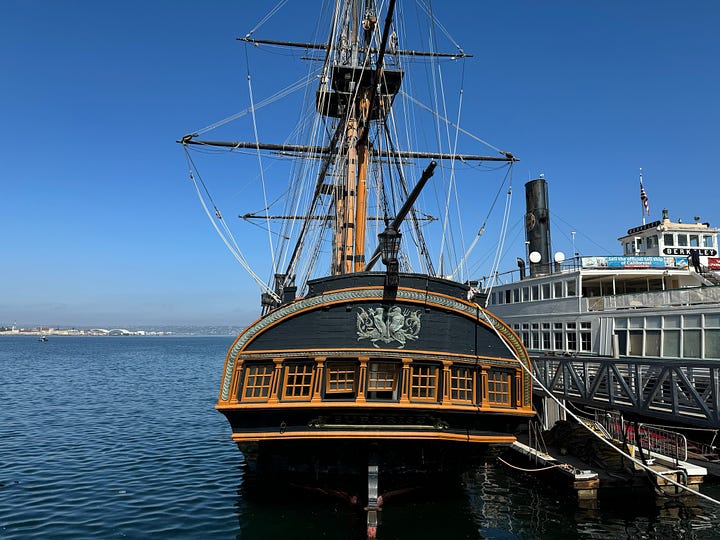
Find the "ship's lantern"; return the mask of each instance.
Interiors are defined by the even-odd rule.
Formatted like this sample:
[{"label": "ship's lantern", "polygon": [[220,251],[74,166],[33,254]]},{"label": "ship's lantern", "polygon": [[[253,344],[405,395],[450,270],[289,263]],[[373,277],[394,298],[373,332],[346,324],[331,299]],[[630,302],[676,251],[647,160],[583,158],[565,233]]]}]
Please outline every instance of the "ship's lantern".
[{"label": "ship's lantern", "polygon": [[387,284],[390,286],[398,286],[398,275],[399,269],[398,256],[402,234],[392,227],[387,227],[383,232],[378,235],[381,249],[382,261],[386,266],[387,270]]}]

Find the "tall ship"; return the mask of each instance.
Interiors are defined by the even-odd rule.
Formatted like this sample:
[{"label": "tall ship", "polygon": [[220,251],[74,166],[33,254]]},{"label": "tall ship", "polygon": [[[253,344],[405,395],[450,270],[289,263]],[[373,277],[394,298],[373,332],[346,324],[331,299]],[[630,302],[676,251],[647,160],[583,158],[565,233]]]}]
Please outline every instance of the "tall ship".
[{"label": "tall ship", "polygon": [[[719,229],[697,218],[689,222],[671,219],[669,209],[662,210],[662,219],[646,223],[644,219],[618,237],[620,248],[617,255],[583,256],[576,253],[569,257],[552,249],[550,230],[551,215],[547,180],[540,178],[526,183],[525,233],[527,252],[517,259],[517,266],[512,270],[482,279],[489,309],[512,327],[532,354],[571,355],[675,359],[720,360],[720,262],[717,236]],[[641,199],[647,212],[647,198],[641,180]]]},{"label": "tall ship", "polygon": [[[239,334],[227,353],[216,408],[229,420],[233,438],[256,471],[268,473],[347,474],[368,484],[368,506],[376,505],[378,476],[414,471],[424,473],[462,469],[493,446],[512,444],[517,427],[533,416],[529,355],[514,330],[483,306],[484,298],[467,272],[470,241],[478,223],[457,226],[458,217],[477,221],[477,198],[461,194],[477,192],[477,179],[489,174],[506,181],[516,157],[492,146],[490,152],[476,153],[483,142],[463,127],[460,105],[451,110],[439,83],[463,82],[463,65],[472,57],[450,40],[451,50],[424,50],[414,44],[441,43],[447,32],[431,12],[410,4],[428,24],[422,41],[404,41],[411,17],[394,2],[356,1],[334,2],[334,9],[320,10],[318,24],[327,23],[323,41],[308,42],[259,39],[256,31],[238,39],[250,54],[282,51],[248,67],[248,84],[264,73],[276,81],[292,75],[270,67],[279,57],[295,56],[306,64],[300,80],[233,118],[252,119],[240,131],[250,136],[245,140],[209,140],[201,130],[182,137],[191,178],[213,224],[261,288],[261,315]],[[247,226],[241,243],[228,233],[210,182],[200,171],[199,160],[212,153],[246,160],[237,173],[261,191],[261,210],[240,214]],[[263,109],[274,99],[306,89],[299,106],[264,118],[280,140],[260,141]],[[240,246],[252,246],[261,239],[268,241],[268,257],[260,264],[270,279],[263,281]]]}]

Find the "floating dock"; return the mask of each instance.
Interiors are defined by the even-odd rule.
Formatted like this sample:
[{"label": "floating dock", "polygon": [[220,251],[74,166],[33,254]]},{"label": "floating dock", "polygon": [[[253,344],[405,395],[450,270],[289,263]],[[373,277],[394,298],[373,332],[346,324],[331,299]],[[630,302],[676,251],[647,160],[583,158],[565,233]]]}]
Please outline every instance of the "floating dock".
[{"label": "floating dock", "polygon": [[[642,460],[652,472],[614,450],[578,424],[585,434],[582,444],[576,444],[581,430],[575,429],[573,437],[576,447],[593,447],[594,457],[576,455],[565,446],[549,445],[542,450],[531,447],[521,438],[510,446],[508,454],[509,461],[501,460],[509,466],[524,472],[541,474],[559,486],[574,492],[579,501],[589,501],[597,499],[599,491],[616,489],[653,492],[660,496],[678,495],[689,490],[698,491],[707,473],[707,469],[692,463],[645,450]],[[629,455],[640,461],[640,454],[636,447],[629,446]],[[613,444],[620,449],[621,443],[613,440]],[[685,487],[677,486],[673,481]]]}]

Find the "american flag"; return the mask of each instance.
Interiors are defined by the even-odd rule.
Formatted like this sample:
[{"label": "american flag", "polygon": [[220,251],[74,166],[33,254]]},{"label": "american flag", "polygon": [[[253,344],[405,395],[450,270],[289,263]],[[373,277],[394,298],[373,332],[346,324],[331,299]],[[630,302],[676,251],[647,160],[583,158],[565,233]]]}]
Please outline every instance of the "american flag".
[{"label": "american flag", "polygon": [[644,207],[645,211],[648,215],[650,214],[649,210],[649,206],[648,199],[646,192],[643,187],[642,178],[640,180],[640,197]]}]

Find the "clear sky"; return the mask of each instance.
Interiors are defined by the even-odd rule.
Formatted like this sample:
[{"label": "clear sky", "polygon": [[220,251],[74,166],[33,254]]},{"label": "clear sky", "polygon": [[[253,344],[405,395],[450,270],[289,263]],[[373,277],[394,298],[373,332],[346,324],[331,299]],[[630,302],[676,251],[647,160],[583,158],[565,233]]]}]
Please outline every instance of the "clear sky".
[{"label": "clear sky", "polygon": [[[113,2],[36,0],[4,0],[0,8],[0,210],[0,324],[69,326],[151,324],[245,324],[258,313],[259,292],[220,242],[195,198],[177,137],[248,107],[243,45],[234,40],[254,27],[277,2],[157,0]],[[521,158],[515,169],[514,220],[523,217],[523,182],[543,173],[549,182],[554,248],[571,253],[569,230],[576,230],[576,250],[587,255],[618,253],[618,237],[640,222],[638,170],[642,166],[653,221],[668,207],[671,218],[690,222],[694,216],[720,226],[717,155],[720,150],[720,1],[704,0],[688,3],[661,0],[607,1],[470,0],[450,3],[434,1],[435,13],[457,42],[476,56],[468,65],[464,99],[470,101],[464,121],[477,134]],[[312,2],[290,1],[256,37],[307,40],[303,20],[313,20]],[[509,249],[503,267],[511,268],[518,253]],[[230,216],[245,211],[231,206]]]}]

